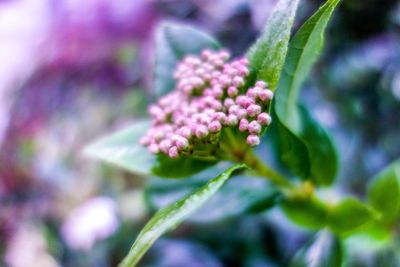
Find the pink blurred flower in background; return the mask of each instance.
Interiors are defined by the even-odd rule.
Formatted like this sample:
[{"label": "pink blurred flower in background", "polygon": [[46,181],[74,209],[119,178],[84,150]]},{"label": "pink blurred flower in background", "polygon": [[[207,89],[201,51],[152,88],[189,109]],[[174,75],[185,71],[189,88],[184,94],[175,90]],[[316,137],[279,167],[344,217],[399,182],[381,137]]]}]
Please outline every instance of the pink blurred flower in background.
[{"label": "pink blurred flower in background", "polygon": [[106,0],[91,0],[87,1],[73,0],[65,0],[61,1],[53,1],[53,14],[52,33],[45,43],[43,49],[44,62],[52,68],[59,67],[81,67],[88,64],[98,63],[113,57],[116,50],[120,48],[125,42],[132,41],[142,41],[148,38],[152,31],[152,26],[157,20],[158,16],[153,4],[149,1],[141,0],[116,0],[112,1]]},{"label": "pink blurred flower in background", "polygon": [[112,199],[105,197],[97,197],[87,201],[75,209],[71,211],[61,228],[61,232],[64,239],[71,248],[78,250],[89,250],[92,248],[96,241],[102,240],[107,238],[117,231],[119,224],[116,212],[116,204]]},{"label": "pink blurred flower in background", "polygon": [[19,88],[24,81],[34,70],[38,63],[39,57],[38,50],[40,44],[48,34],[50,17],[49,7],[46,0],[27,0],[23,1],[10,1],[0,2],[0,104],[0,145],[1,145],[5,131],[11,117],[9,113],[15,96],[15,90]]},{"label": "pink blurred flower in background", "polygon": [[20,225],[14,236],[8,242],[4,257],[5,262],[11,267],[54,267],[59,266],[54,258],[49,254],[46,238],[40,228],[36,226],[29,224],[24,225]]}]

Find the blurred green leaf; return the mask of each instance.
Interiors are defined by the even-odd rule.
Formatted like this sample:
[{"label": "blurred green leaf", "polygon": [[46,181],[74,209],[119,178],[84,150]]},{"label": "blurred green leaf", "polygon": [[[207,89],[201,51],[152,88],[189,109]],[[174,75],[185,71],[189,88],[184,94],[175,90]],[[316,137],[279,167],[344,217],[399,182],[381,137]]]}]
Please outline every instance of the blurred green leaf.
[{"label": "blurred green leaf", "polygon": [[154,175],[166,178],[181,178],[190,176],[216,164],[217,160],[205,160],[188,157],[180,157],[175,160],[163,155],[153,156],[147,149],[139,143],[140,138],[145,135],[150,126],[150,121],[146,121],[135,122],[133,125],[119,131],[97,141],[85,148],[84,153],[88,156],[109,163],[113,164],[135,174],[147,176]]},{"label": "blurred green leaf", "polygon": [[386,168],[376,176],[369,186],[368,195],[368,200],[372,207],[374,207],[382,216],[381,221],[386,224],[389,224],[396,220],[399,213],[400,205],[400,161],[396,161]]},{"label": "blurred green leaf", "polygon": [[236,171],[246,168],[245,164],[238,164],[231,167],[217,177],[213,179],[206,185],[194,193],[188,195],[180,200],[157,212],[153,217],[146,225],[140,233],[125,259],[120,264],[121,267],[128,267],[135,266],[144,254],[159,237],[166,232],[177,227],[180,223],[188,217],[208,201],[221,187],[232,175]]},{"label": "blurred green leaf", "polygon": [[376,221],[372,221],[367,224],[363,226],[360,230],[353,233],[345,239],[345,244],[348,250],[359,251],[363,253],[373,253],[377,251],[390,245],[392,240],[390,232],[380,223]]},{"label": "blurred green leaf", "polygon": [[375,255],[373,266],[395,267],[396,267],[400,266],[400,258],[399,247],[394,245],[394,246],[378,251],[377,255]]},{"label": "blurred green leaf", "polygon": [[131,126],[110,135],[97,141],[85,148],[84,152],[87,156],[104,161],[105,162],[113,164],[133,173],[147,176],[151,174],[151,170],[155,162],[155,156],[149,153],[148,150],[139,143],[140,138],[145,134],[150,126],[150,122],[146,120],[135,123]]},{"label": "blurred green leaf", "polygon": [[327,231],[319,232],[314,240],[301,249],[295,256],[291,262],[289,267],[338,267],[342,266],[343,260],[343,247],[341,241],[336,237]]},{"label": "blurred green leaf", "polygon": [[216,49],[221,48],[217,41],[207,34],[195,28],[185,25],[170,23],[162,23],[156,31],[155,46],[155,72],[154,74],[155,96],[159,97],[169,92],[174,88],[175,84],[173,77],[173,72],[178,61],[180,61],[186,54],[199,54],[204,48]]},{"label": "blurred green leaf", "polygon": [[282,205],[283,210],[289,219],[295,223],[306,228],[313,229],[320,229],[326,226],[327,209],[326,205],[321,201],[315,198],[309,199],[288,199],[283,202]]},{"label": "blurred green leaf", "polygon": [[[237,176],[222,187],[208,203],[203,206],[195,215],[187,219],[192,222],[201,223],[221,220],[242,214],[262,212],[276,205],[281,198],[281,194],[277,188],[264,179],[260,179],[257,177]],[[173,180],[157,179],[151,179],[146,187],[145,194],[148,205],[153,209],[160,209],[184,196],[197,188],[206,184],[210,177],[213,177],[215,173],[219,173],[226,168],[227,163],[224,162],[186,179]]]},{"label": "blurred green leaf", "polygon": [[316,60],[323,46],[323,35],[329,20],[335,8],[340,0],[328,0],[299,30],[291,41],[283,72],[281,77],[273,104],[274,116],[280,132],[279,145],[282,161],[296,174],[307,179],[312,179],[315,183],[323,185],[331,184],[334,180],[338,166],[338,162],[336,150],[331,139],[324,129],[312,118],[307,110],[302,106],[298,104],[298,97],[301,85],[308,75],[313,64]]},{"label": "blurred green leaf", "polygon": [[341,235],[347,235],[358,230],[364,226],[366,226],[373,221],[375,214],[371,210],[371,209],[363,204],[358,200],[354,198],[347,198],[336,205],[329,210],[327,218],[327,223],[330,229],[335,233]]},{"label": "blurred green leaf", "polygon": [[275,89],[278,83],[284,63],[288,47],[289,39],[299,0],[280,0],[276,5],[261,35],[253,46],[249,50],[247,54],[249,61],[250,74],[248,80],[248,84],[254,84],[256,79],[263,80],[268,83],[269,87],[273,90]]}]

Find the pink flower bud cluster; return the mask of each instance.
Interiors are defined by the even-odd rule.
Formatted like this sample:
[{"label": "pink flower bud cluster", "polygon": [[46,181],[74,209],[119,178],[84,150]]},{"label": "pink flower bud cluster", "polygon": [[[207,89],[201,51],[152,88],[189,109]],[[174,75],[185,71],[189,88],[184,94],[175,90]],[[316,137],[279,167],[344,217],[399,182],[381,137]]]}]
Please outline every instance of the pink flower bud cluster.
[{"label": "pink flower bud cluster", "polygon": [[257,81],[254,87],[249,88],[246,93],[241,93],[249,72],[247,59],[243,58],[228,62],[230,55],[225,51],[214,52],[209,50],[203,50],[200,56],[187,56],[179,63],[174,74],[176,81],[176,90],[162,97],[157,104],[149,106],[149,112],[152,118],[152,125],[148,132],[141,140],[141,144],[147,146],[150,152],[155,154],[162,153],[174,159],[182,154],[188,154],[192,153],[197,144],[205,144],[216,143],[223,127],[237,127],[239,131],[247,133],[247,142],[251,147],[260,144],[260,134],[263,128],[271,122],[271,117],[266,111],[273,96],[272,92],[267,87],[266,83],[262,81]]}]

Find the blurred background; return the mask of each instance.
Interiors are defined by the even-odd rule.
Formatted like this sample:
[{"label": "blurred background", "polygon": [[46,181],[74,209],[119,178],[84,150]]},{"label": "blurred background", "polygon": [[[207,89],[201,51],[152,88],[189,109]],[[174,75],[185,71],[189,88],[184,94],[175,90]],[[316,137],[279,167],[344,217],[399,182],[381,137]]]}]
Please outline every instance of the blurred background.
[{"label": "blurred background", "polygon": [[[257,37],[277,0],[15,0],[14,0],[0,0],[0,261],[0,266],[20,267],[81,266],[116,266],[126,253],[138,232],[154,211],[201,184],[205,175],[187,180],[169,181],[139,177],[82,157],[82,148],[91,141],[130,124],[144,115],[152,94],[153,31],[160,21],[171,20],[195,25],[214,35],[235,55],[241,55]],[[340,175],[333,191],[325,193],[331,197],[343,193],[351,193],[363,197],[368,179],[400,155],[400,2],[393,0],[350,0],[340,5],[330,26],[323,55],[305,87],[302,97],[319,121],[331,131],[337,143],[341,159]],[[139,266],[179,267],[222,266],[286,266],[298,248],[304,245],[313,234],[293,225],[276,209],[254,215],[242,206],[241,198],[264,194],[256,191],[264,181],[236,179],[205,208],[180,228],[157,241]],[[348,266],[400,266],[400,256],[390,250],[367,256],[360,252],[352,251]],[[302,0],[295,25],[295,29],[325,1],[319,0]],[[243,191],[234,193],[239,186]]]}]

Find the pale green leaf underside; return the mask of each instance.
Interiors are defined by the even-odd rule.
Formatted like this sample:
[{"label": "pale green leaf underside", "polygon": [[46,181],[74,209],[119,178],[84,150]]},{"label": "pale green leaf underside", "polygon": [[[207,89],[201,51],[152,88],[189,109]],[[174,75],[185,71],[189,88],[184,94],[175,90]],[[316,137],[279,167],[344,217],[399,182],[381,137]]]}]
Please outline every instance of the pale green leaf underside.
[{"label": "pale green leaf underside", "polygon": [[126,257],[120,265],[120,267],[130,267],[135,266],[144,254],[159,237],[166,232],[175,228],[184,220],[203,205],[206,201],[214,195],[219,189],[231,176],[233,172],[247,167],[243,164],[238,164],[231,167],[217,177],[213,179],[203,187],[194,193],[190,194],[162,210],[158,211],[146,225],[140,233]]},{"label": "pale green leaf underside", "polygon": [[147,176],[151,174],[151,171],[156,159],[154,155],[150,154],[147,149],[140,144],[139,143],[140,138],[145,134],[150,126],[150,121],[143,121],[137,122],[133,125],[99,140],[90,145],[84,150],[84,154],[92,158],[98,159],[108,163],[110,163],[120,167],[128,171],[138,174]]},{"label": "pale green leaf underside", "polygon": [[276,5],[261,35],[253,46],[249,50],[247,54],[250,70],[249,84],[253,84],[256,80],[254,79],[263,80],[268,83],[270,89],[274,90],[277,86],[282,69],[284,64],[289,42],[291,30],[295,16],[299,0],[280,0]]},{"label": "pale green leaf underside", "polygon": [[199,54],[204,49],[219,49],[220,47],[219,43],[208,34],[193,27],[174,23],[163,23],[157,29],[155,41],[155,57],[154,80],[154,91],[157,98],[173,90],[175,83],[173,76],[173,72],[177,63],[185,56],[189,54]]}]

